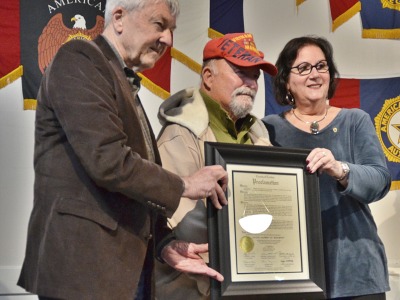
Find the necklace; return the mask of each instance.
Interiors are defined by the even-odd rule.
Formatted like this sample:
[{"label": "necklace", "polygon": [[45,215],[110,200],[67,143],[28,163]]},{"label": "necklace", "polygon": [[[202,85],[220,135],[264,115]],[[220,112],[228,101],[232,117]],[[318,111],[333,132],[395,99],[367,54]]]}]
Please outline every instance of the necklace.
[{"label": "necklace", "polygon": [[307,124],[310,124],[310,128],[311,134],[313,134],[315,135],[319,133],[319,122],[323,121],[326,118],[328,110],[326,107],[325,115],[319,120],[313,121],[305,121],[301,119],[295,114],[295,110],[293,108],[292,111],[294,116],[300,121]]}]

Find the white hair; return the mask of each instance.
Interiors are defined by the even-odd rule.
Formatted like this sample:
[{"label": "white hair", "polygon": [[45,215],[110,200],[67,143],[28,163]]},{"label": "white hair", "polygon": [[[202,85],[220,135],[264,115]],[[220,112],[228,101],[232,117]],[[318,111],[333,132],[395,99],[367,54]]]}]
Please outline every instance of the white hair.
[{"label": "white hair", "polygon": [[164,2],[169,8],[172,16],[176,17],[179,15],[180,9],[179,4],[179,0],[107,0],[105,10],[105,27],[109,25],[111,21],[112,17],[112,13],[115,8],[119,6],[124,8],[128,11],[132,11],[136,9],[139,10],[149,4],[153,4],[160,3]]}]

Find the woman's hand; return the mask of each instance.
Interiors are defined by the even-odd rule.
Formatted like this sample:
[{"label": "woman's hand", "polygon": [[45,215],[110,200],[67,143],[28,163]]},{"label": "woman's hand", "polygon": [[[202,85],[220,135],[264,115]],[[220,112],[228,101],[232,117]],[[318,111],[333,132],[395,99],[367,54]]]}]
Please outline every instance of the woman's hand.
[{"label": "woman's hand", "polygon": [[319,174],[325,173],[335,178],[341,178],[343,175],[343,169],[340,161],[337,161],[329,149],[321,148],[316,148],[311,151],[306,159],[307,167],[307,171],[314,174],[317,170]]}]

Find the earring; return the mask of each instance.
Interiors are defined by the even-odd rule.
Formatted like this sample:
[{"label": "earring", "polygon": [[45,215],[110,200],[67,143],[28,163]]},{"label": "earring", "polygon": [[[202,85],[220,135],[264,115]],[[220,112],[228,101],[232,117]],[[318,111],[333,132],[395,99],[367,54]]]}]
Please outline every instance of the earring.
[{"label": "earring", "polygon": [[295,104],[295,102],[294,98],[290,92],[289,90],[286,95],[286,103],[292,106],[296,105]]}]

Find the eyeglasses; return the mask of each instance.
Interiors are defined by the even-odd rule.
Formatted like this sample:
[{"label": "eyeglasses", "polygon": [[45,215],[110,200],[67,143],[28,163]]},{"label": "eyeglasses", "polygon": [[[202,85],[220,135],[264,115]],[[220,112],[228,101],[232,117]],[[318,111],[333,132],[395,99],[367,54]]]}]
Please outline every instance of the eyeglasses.
[{"label": "eyeglasses", "polygon": [[327,62],[328,61],[323,60],[321,61],[320,61],[314,65],[309,64],[311,63],[306,62],[302,63],[297,66],[291,68],[291,70],[296,69],[297,69],[298,72],[292,72],[301,76],[303,76],[307,75],[311,73],[313,68],[315,68],[316,69],[318,73],[325,73],[329,70],[329,66]]}]

